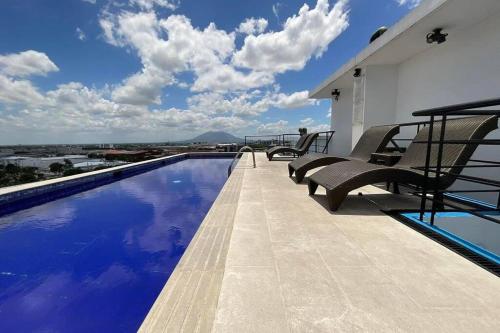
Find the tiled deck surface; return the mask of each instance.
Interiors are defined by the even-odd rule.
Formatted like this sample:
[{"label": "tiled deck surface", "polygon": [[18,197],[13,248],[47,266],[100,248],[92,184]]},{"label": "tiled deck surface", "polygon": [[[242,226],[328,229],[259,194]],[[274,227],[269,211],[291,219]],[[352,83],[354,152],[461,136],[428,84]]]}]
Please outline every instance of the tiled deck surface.
[{"label": "tiled deck surface", "polygon": [[369,196],[350,196],[339,211],[333,214],[324,208],[325,202],[322,194],[315,199],[307,195],[307,186],[296,184],[287,177],[286,161],[267,162],[264,154],[257,154],[257,169],[250,168],[250,159],[247,153],[238,165],[143,324],[141,332],[332,332],[336,331],[483,332],[498,332],[500,328],[500,279],[424,236],[383,214],[371,200],[388,205],[400,205],[401,197],[384,194],[383,190],[370,186],[361,190]]}]

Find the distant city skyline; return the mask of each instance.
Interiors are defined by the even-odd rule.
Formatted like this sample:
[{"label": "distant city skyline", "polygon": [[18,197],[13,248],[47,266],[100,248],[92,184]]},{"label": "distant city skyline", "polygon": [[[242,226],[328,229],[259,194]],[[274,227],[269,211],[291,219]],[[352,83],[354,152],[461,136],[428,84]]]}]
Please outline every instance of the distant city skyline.
[{"label": "distant city skyline", "polygon": [[188,139],[209,130],[229,132],[234,135],[278,133],[304,127],[314,130],[328,130],[330,101],[308,101],[308,91],[325,79],[329,74],[367,45],[370,34],[382,25],[391,26],[421,2],[416,0],[268,1],[241,2],[216,0],[207,1],[177,0],[26,0],[22,1],[6,0],[0,6],[0,144],[135,142],[158,142]]}]

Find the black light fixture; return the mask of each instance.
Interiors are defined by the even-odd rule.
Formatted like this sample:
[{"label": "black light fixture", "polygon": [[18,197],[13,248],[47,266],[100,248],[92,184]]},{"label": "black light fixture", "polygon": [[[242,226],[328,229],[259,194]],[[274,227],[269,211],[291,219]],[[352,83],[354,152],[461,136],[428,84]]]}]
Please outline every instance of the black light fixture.
[{"label": "black light fixture", "polygon": [[356,78],[360,76],[361,74],[361,68],[355,68],[354,72],[353,77],[357,77]]},{"label": "black light fixture", "polygon": [[337,101],[339,100],[340,92],[338,89],[334,89],[331,94],[333,98]]},{"label": "black light fixture", "polygon": [[428,44],[437,43],[437,44],[441,44],[445,42],[448,35],[447,33],[442,33],[443,28],[435,28],[431,33],[427,34],[426,39]]}]

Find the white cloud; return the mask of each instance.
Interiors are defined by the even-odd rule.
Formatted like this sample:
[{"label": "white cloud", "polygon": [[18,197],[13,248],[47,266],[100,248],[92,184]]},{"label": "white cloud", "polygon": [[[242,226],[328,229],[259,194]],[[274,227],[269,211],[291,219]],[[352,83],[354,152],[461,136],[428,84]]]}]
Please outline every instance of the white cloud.
[{"label": "white cloud", "polygon": [[235,53],[233,60],[234,64],[254,70],[275,73],[282,73],[289,70],[301,70],[312,56],[320,57],[327,48],[328,44],[348,27],[348,12],[346,8],[346,1],[338,1],[330,10],[328,0],[318,0],[316,6],[311,9],[304,3],[298,14],[287,19],[282,30],[277,32],[270,32],[254,36],[250,35],[245,38],[243,47]]},{"label": "white cloud", "polygon": [[257,89],[251,92],[237,93],[226,95],[214,92],[198,94],[188,98],[188,105],[190,109],[199,112],[209,114],[225,114],[229,113],[233,115],[242,117],[255,116],[266,112],[272,107],[283,109],[299,108],[313,103],[313,101],[307,99],[307,92],[305,92],[306,97],[304,100],[304,92],[299,92],[288,95],[283,93],[271,92],[263,93]]},{"label": "white cloud", "polygon": [[272,9],[273,13],[277,20],[278,24],[280,24],[280,20],[279,11],[282,6],[282,3],[281,3],[277,2],[279,3],[273,4]]},{"label": "white cloud", "polygon": [[410,8],[414,8],[418,6],[421,2],[423,0],[395,0],[399,5],[400,6],[406,5]]},{"label": "white cloud", "polygon": [[288,126],[288,121],[284,120],[280,120],[278,121],[259,125],[257,129],[257,132],[261,134],[280,134],[286,132],[287,132]]},{"label": "white cloud", "polygon": [[300,126],[301,126],[305,127],[310,126],[314,123],[314,119],[313,119],[309,117],[301,120],[300,121]]},{"label": "white cloud", "polygon": [[0,74],[0,102],[11,104],[15,104],[20,103],[30,105],[36,105],[40,103],[43,99],[42,95],[38,91],[28,80],[16,80]]},{"label": "white cloud", "polygon": [[171,0],[130,0],[130,4],[132,5],[136,5],[142,9],[147,10],[151,10],[156,6],[166,8],[172,10],[178,9],[177,8],[179,4],[179,1]]},{"label": "white cloud", "polygon": [[318,132],[329,131],[330,129],[330,125],[326,124],[319,124],[315,125],[315,120],[309,117],[304,119],[300,120],[299,125],[301,127],[306,127],[310,133],[313,132]]},{"label": "white cloud", "polygon": [[[195,91],[214,90],[218,91],[235,90],[244,90],[268,84],[273,81],[273,77],[265,73],[252,72],[243,73],[224,63],[232,53],[235,47],[235,35],[218,29],[214,24],[210,24],[203,30],[193,27],[189,19],[181,15],[172,15],[165,19],[159,19],[154,12],[142,13],[123,12],[118,17],[106,16],[102,17],[100,23],[107,41],[114,45],[131,47],[137,51],[143,65],[142,73],[148,73],[141,76],[142,86],[150,86],[148,90],[136,89],[135,85],[138,80],[138,74],[124,81],[123,87],[117,88],[133,94],[148,93],[143,96],[131,96],[127,98],[148,104],[157,102],[162,88],[175,82],[173,78],[176,73],[188,71],[193,72],[196,78],[191,90]],[[157,95],[149,95],[152,90]],[[168,40],[162,37],[168,34]]]},{"label": "white cloud", "polygon": [[[162,89],[176,82],[175,76],[182,72],[189,72],[195,75],[190,89],[195,92],[213,91],[218,92],[243,91],[268,86],[275,82],[275,74],[303,68],[312,55],[320,56],[327,46],[347,25],[347,13],[345,9],[344,1],[339,2],[330,10],[327,0],[318,0],[316,7],[311,9],[305,4],[300,10],[298,14],[287,20],[282,31],[263,33],[267,25],[267,20],[251,18],[242,22],[236,32],[243,32],[247,34],[241,49],[236,48],[236,33],[219,29],[212,22],[204,29],[194,27],[189,19],[182,15],[171,15],[164,19],[158,17],[154,11],[136,13],[124,11],[114,14],[105,11],[101,16],[100,23],[106,41],[115,46],[131,48],[136,51],[143,65],[142,70],[125,80],[113,95],[118,102],[128,100],[133,104],[159,103]],[[303,98],[297,95],[289,98]]]},{"label": "white cloud", "polygon": [[32,75],[40,75],[44,76],[51,72],[59,71],[59,69],[49,58],[45,53],[30,50],[22,52],[4,55],[0,55],[0,74],[15,77],[26,77]]},{"label": "white cloud", "polygon": [[82,41],[86,40],[86,38],[87,38],[85,33],[78,27],[76,29],[76,35],[78,39]]},{"label": "white cloud", "polygon": [[308,91],[302,91],[300,92],[296,92],[289,95],[282,93],[276,94],[273,99],[272,105],[282,109],[285,108],[287,109],[303,107],[309,105],[317,104],[317,101],[309,99],[308,96],[309,95]]},{"label": "white cloud", "polygon": [[188,105],[190,109],[196,112],[207,114],[230,114],[236,116],[256,116],[267,111],[269,109],[269,105],[266,101],[259,99],[255,100],[256,95],[245,93],[227,97],[219,93],[203,93],[188,98]]},{"label": "white cloud", "polygon": [[316,125],[308,127],[308,131],[311,132],[317,132],[330,131],[330,125],[324,124],[318,124],[320,125]]},{"label": "white cloud", "polygon": [[96,4],[96,0],[82,0],[82,1],[92,4]]},{"label": "white cloud", "polygon": [[131,76],[124,80],[123,84],[117,87],[112,93],[113,100],[120,103],[135,105],[140,105],[161,104],[161,100],[160,96],[162,87],[172,84],[174,81],[170,75],[154,68],[147,68],[142,71]]},{"label": "white cloud", "polygon": [[253,71],[246,74],[235,69],[231,66],[226,64],[214,64],[214,66],[198,72],[198,76],[190,90],[197,92],[205,91],[209,90],[222,92],[240,90],[246,90],[261,87],[272,84],[274,81],[274,77],[270,74],[263,72],[255,72]]},{"label": "white cloud", "polygon": [[[170,8],[168,4],[178,2],[134,0],[132,6],[105,6],[99,18],[104,40],[115,46],[136,54],[140,60],[141,67],[117,84],[107,85],[100,89],[87,87],[77,82],[66,83],[46,92],[39,91],[26,77],[33,75],[45,75],[60,69],[43,53],[31,50],[17,54],[0,55],[0,101],[5,107],[0,109],[0,133],[14,133],[19,128],[34,133],[52,134],[58,140],[56,133],[68,133],[67,137],[76,138],[78,133],[93,133],[90,138],[97,138],[97,133],[125,139],[133,135],[143,139],[154,137],[164,139],[176,133],[186,136],[205,130],[243,130],[278,133],[299,128],[299,124],[290,125],[286,120],[262,124],[253,119],[272,108],[283,109],[300,108],[317,103],[308,99],[308,91],[284,93],[275,82],[277,73],[299,69],[313,56],[320,56],[330,42],[347,24],[347,12],[343,2],[330,9],[326,0],[319,0],[313,10],[304,5],[298,14],[288,19],[280,31],[266,32],[267,20],[251,18],[244,20],[235,31],[222,30],[212,23],[204,27],[195,27],[187,17],[180,15],[159,16],[155,11],[156,7]],[[164,87],[176,86],[196,93],[187,99],[187,108],[170,108],[163,106],[165,96]],[[250,50],[260,53],[263,62],[250,63]],[[302,121],[301,125],[323,128],[327,126]],[[84,32],[77,28],[77,37]]]},{"label": "white cloud", "polygon": [[307,127],[309,133],[314,132],[321,132],[330,130],[330,125],[324,124],[314,125],[314,120],[311,118],[302,119],[297,125],[291,125],[288,121],[284,120],[279,120],[279,121],[261,124],[257,128],[257,133],[262,134],[269,134],[294,133],[298,133],[298,128],[303,127]]},{"label": "white cloud", "polygon": [[237,31],[241,33],[250,35],[263,33],[266,29],[268,25],[268,21],[266,19],[262,18],[256,19],[252,17],[252,18],[247,19],[241,23]]}]

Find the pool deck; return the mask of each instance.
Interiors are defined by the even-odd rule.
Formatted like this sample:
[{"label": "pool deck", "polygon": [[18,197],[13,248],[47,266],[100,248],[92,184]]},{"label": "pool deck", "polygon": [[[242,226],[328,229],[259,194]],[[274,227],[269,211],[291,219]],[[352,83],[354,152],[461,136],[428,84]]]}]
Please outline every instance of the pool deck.
[{"label": "pool deck", "polygon": [[[318,189],[318,197],[308,197],[306,184],[295,184],[288,176],[286,161],[267,162],[264,153],[257,156],[257,169],[252,169],[250,154],[244,155],[223,189],[141,327],[142,332],[330,332],[338,331],[479,332],[499,332],[500,325],[500,279],[464,258],[381,212],[379,205],[394,207],[405,204],[403,196],[392,195],[376,187],[367,186],[350,195],[338,212],[330,213],[326,208],[325,193]],[[359,191],[367,195],[356,196]]]}]

